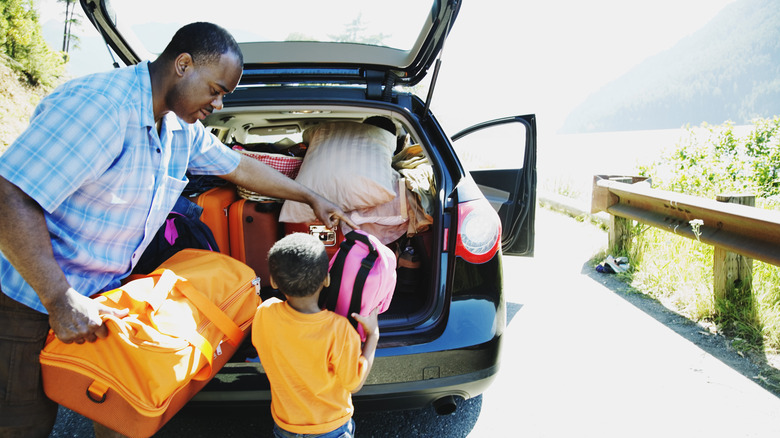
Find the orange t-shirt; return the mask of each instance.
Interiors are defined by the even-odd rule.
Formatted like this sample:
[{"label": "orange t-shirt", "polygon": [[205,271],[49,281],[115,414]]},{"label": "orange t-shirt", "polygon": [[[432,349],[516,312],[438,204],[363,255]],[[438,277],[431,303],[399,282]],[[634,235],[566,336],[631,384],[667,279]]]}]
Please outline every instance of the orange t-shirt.
[{"label": "orange t-shirt", "polygon": [[252,340],[271,385],[271,410],[273,418],[279,427],[292,433],[307,434],[322,434],[338,428],[350,419],[354,410],[350,392],[359,385],[367,369],[367,361],[362,355],[359,335],[346,318],[326,310],[313,314],[300,313],[279,299],[269,299],[258,307],[252,326]]}]

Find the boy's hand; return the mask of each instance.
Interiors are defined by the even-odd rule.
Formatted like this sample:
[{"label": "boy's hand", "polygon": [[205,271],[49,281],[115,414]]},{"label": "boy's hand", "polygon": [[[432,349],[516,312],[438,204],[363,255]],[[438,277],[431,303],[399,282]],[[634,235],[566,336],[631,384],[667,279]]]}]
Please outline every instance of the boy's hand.
[{"label": "boy's hand", "polygon": [[352,316],[359,323],[363,326],[363,329],[367,336],[379,334],[378,319],[378,308],[374,308],[367,317],[362,316],[357,313],[353,313]]},{"label": "boy's hand", "polygon": [[362,348],[362,354],[366,361],[367,365],[360,384],[351,392],[353,393],[358,392],[364,385],[372,367],[379,338],[378,315],[379,311],[378,307],[373,309],[367,317],[364,317],[356,313],[352,313],[352,317],[362,325],[366,335],[366,339]]}]

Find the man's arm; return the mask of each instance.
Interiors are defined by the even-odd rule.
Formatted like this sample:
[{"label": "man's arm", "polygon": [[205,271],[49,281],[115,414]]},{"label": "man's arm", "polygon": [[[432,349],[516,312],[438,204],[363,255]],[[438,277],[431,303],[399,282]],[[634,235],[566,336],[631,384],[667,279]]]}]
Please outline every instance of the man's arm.
[{"label": "man's arm", "polygon": [[326,226],[333,229],[339,221],[343,221],[353,229],[358,228],[339,207],[308,188],[282,174],[271,167],[257,160],[242,155],[238,167],[231,173],[221,177],[235,184],[261,194],[305,203],[311,206],[316,216]]},{"label": "man's arm", "polygon": [[52,246],[42,210],[38,204],[15,185],[0,177],[0,218],[0,250],[38,295],[42,303],[49,313],[49,322],[57,337],[64,342],[92,342],[107,335],[107,330],[98,314],[109,312],[123,317],[127,312],[118,312],[83,296],[70,287],[62,270],[54,258]]},{"label": "man's arm", "polygon": [[378,315],[378,308],[374,308],[367,318],[353,312],[352,317],[356,319],[363,327],[364,331],[366,334],[366,340],[363,345],[362,352],[362,356],[366,358],[367,364],[366,371],[360,383],[351,393],[357,393],[364,385],[371,370],[375,356],[375,351],[379,340]]}]

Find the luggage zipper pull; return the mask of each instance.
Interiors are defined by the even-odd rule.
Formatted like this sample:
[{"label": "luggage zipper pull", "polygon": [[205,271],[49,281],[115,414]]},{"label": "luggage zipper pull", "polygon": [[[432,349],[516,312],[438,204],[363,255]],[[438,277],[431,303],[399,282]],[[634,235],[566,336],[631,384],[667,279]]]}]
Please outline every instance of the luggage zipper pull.
[{"label": "luggage zipper pull", "polygon": [[256,295],[260,296],[261,284],[261,278],[259,277],[255,277],[251,282],[254,287],[255,287],[255,291]]}]

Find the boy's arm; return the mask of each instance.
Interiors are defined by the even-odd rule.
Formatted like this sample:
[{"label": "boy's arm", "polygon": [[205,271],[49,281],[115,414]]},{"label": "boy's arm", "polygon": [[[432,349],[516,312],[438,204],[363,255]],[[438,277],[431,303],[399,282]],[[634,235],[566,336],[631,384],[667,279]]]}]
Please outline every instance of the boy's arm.
[{"label": "boy's arm", "polygon": [[375,356],[375,352],[379,338],[378,317],[378,308],[374,308],[367,318],[355,313],[351,314],[363,327],[364,331],[366,334],[366,340],[363,345],[362,352],[362,356],[366,359],[367,363],[366,371],[360,383],[351,393],[357,393],[364,385],[371,370]]}]

